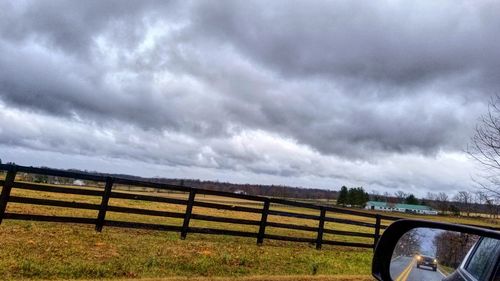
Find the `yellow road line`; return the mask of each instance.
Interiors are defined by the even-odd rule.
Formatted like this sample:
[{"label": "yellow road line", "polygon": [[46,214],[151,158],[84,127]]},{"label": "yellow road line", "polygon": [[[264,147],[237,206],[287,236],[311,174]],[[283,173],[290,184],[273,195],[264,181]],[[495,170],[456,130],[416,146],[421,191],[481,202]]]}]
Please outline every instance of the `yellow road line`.
[{"label": "yellow road line", "polygon": [[409,275],[411,272],[413,268],[415,261],[414,257],[408,265],[396,279],[395,281],[406,281],[408,279]]},{"label": "yellow road line", "polygon": [[401,280],[402,281],[406,281],[408,278],[413,269],[414,266],[414,262],[412,262],[410,267],[406,274],[405,274]]}]

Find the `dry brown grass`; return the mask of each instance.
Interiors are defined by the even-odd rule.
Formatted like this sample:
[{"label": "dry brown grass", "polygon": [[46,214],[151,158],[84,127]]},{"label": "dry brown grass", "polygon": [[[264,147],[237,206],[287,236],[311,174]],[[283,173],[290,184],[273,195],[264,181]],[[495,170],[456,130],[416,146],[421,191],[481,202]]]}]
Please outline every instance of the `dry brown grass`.
[{"label": "dry brown grass", "polygon": [[[179,240],[179,233],[140,230],[105,227],[103,233],[95,233],[94,226],[6,220],[0,227],[0,279],[15,280],[22,278],[41,279],[124,278],[131,277],[136,278],[169,277],[188,276],[190,281],[195,277],[207,277],[199,280],[216,280],[215,277],[228,277],[220,280],[239,280],[243,277],[257,275],[266,277],[250,277],[242,280],[288,280],[283,277],[269,277],[281,275],[290,275],[291,280],[319,274],[337,276],[360,274],[367,276],[370,272],[372,250],[351,248],[325,246],[322,251],[316,251],[314,245],[265,240],[263,247],[255,246],[256,239],[196,234],[189,234],[186,240]],[[18,213],[84,217],[96,217],[98,211],[9,203],[7,212]],[[13,189],[12,196],[21,196],[100,204],[100,197],[94,197],[30,191]],[[184,213],[186,206],[118,199],[111,199],[110,205],[176,212]],[[176,225],[182,225],[182,219],[125,214],[108,212],[107,219]],[[259,220],[261,215],[223,210],[218,210],[195,207],[194,213],[216,216]],[[191,226],[239,230],[257,232],[257,226],[246,226],[193,220]],[[316,234],[312,232],[296,231],[269,228],[269,233],[314,238]],[[196,199],[257,207],[254,202],[237,201],[232,202],[212,196],[201,196]],[[315,226],[317,222],[306,220],[269,216],[270,221],[276,221]],[[161,193],[157,195],[178,198],[185,195]],[[283,209],[295,212],[305,212],[300,208]],[[315,277],[307,280],[343,280],[341,279],[319,279]],[[183,278],[170,280],[188,280]],[[365,239],[368,244],[372,239]],[[367,228],[363,231],[371,231]]]},{"label": "dry brown grass", "polygon": [[[197,234],[188,234],[187,240],[179,240],[179,233],[113,228],[105,227],[103,233],[95,233],[93,226],[6,220],[0,227],[0,280],[35,279],[60,279],[105,278],[149,278],[158,277],[157,281],[196,280],[202,281],[215,280],[256,280],[374,280],[369,277],[372,251],[368,249],[324,246],[323,250],[317,252],[313,245],[265,240],[263,247],[255,246],[255,239]],[[7,212],[97,218],[97,211],[9,203]],[[13,189],[12,195],[99,204],[101,197],[60,194]],[[119,199],[110,199],[110,205],[184,213],[186,206]],[[136,215],[109,212],[106,219],[182,226],[182,219]],[[255,214],[195,207],[193,213],[198,214],[256,220],[260,220],[260,214]],[[191,220],[191,226],[238,230],[256,232],[258,226],[250,226]],[[244,200],[232,200],[222,197],[201,195],[196,200],[259,208],[263,204]],[[492,222],[481,219],[428,216],[413,216],[400,214],[405,217],[420,218],[442,221],[488,225]],[[267,233],[280,235],[315,238],[316,233],[275,228],[268,228]],[[269,221],[317,227],[317,221],[275,216],[270,216]],[[325,227],[331,229],[373,233],[373,228],[326,222]],[[372,243],[373,239],[326,234],[324,238],[330,240]],[[292,207],[274,206],[270,209],[318,215],[318,211]],[[375,219],[335,213],[327,216],[373,223]],[[155,193],[154,195],[187,199],[187,194],[169,193]]]},{"label": "dry brown grass", "polygon": [[[305,276],[295,275],[293,276],[256,276],[240,277],[236,278],[232,277],[228,278],[229,277],[184,277],[162,278],[153,278],[139,279],[142,281],[209,281],[229,281],[233,280],[240,281],[371,281],[375,280],[373,277],[364,275],[356,275],[334,276]],[[138,279],[112,279],[115,281],[134,281]],[[81,280],[84,281],[97,281],[97,279],[91,279],[89,280]]]}]

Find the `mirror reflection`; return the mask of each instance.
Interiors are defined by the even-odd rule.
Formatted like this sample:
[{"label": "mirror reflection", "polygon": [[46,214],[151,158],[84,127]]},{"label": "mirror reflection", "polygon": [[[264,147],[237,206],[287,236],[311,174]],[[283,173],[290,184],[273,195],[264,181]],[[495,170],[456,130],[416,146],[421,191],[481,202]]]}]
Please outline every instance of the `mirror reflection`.
[{"label": "mirror reflection", "polygon": [[[477,236],[463,233],[426,228],[418,228],[410,231],[401,237],[396,246],[393,253],[390,270],[392,279],[396,281],[438,281],[465,280],[460,277],[459,271],[461,270],[474,277],[478,280],[481,280],[481,274],[486,274],[487,268],[484,268],[488,258],[488,253],[480,249],[500,249],[500,244],[498,240],[490,239],[481,239]],[[474,255],[468,254],[471,249],[474,249]],[[479,263],[484,267],[479,269]],[[483,247],[479,247],[481,243]]]}]

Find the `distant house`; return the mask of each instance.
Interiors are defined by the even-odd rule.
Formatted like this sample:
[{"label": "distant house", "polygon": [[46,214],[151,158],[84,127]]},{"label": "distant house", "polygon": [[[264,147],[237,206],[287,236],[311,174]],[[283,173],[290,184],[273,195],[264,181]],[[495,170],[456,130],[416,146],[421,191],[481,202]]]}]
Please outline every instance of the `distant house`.
[{"label": "distant house", "polygon": [[246,195],[247,193],[245,191],[241,190],[238,190],[234,191],[234,193],[239,194]]},{"label": "distant house", "polygon": [[419,205],[401,204],[397,204],[384,202],[372,201],[368,201],[366,204],[365,209],[372,210],[376,210],[394,212],[413,213],[418,214],[437,215],[438,211],[435,210],[428,206]]},{"label": "distant house", "polygon": [[85,184],[83,180],[80,180],[78,179],[73,181],[73,185],[80,186],[84,186]]}]

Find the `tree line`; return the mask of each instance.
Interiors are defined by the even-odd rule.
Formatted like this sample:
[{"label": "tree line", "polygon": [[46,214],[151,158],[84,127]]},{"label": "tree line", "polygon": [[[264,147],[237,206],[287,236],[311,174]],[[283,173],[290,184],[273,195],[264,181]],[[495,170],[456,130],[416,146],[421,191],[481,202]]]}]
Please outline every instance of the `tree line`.
[{"label": "tree line", "polygon": [[482,190],[478,190],[473,192],[469,191],[458,191],[455,195],[451,196],[444,192],[435,193],[429,192],[425,198],[417,198],[414,194],[397,191],[392,194],[387,192],[381,194],[375,191],[370,194],[364,191],[362,187],[348,189],[343,185],[338,193],[337,204],[344,206],[364,206],[368,200],[398,204],[425,205],[434,209],[445,215],[466,216],[476,216],[479,214],[484,214],[492,218],[500,218],[500,198]]},{"label": "tree line", "polygon": [[[136,176],[121,174],[112,174],[93,172],[71,169],[65,170],[67,171],[100,175],[124,178],[133,180],[146,181],[157,183],[188,186],[195,188],[206,189],[218,191],[222,191],[252,195],[297,199],[319,199],[334,200],[337,196],[338,192],[333,190],[312,188],[295,187],[280,185],[239,184],[215,181],[206,181],[194,179],[149,178],[145,178]],[[17,178],[23,181],[39,183],[52,184],[72,185],[76,184],[74,179],[70,178],[59,177],[35,174],[22,173],[18,173]],[[95,182],[80,180],[78,185],[93,186],[99,185]],[[144,190],[153,191],[151,188],[143,188]],[[125,189],[128,187],[120,187]]]},{"label": "tree line", "polygon": [[477,190],[473,192],[469,191],[459,191],[452,195],[442,192],[436,193],[428,192],[426,197],[420,199],[412,194],[397,191],[393,194],[386,193],[382,194],[375,192],[371,193],[371,200],[392,203],[401,203],[417,205],[426,205],[436,210],[445,215],[466,216],[475,216],[479,214],[485,214],[492,218],[496,218],[500,217],[500,198],[482,190]]},{"label": "tree line", "polygon": [[500,214],[500,198],[482,190],[478,190],[474,192],[466,191],[458,191],[452,198],[445,193],[428,193],[425,200],[426,200],[428,205],[432,206],[444,214],[458,215],[471,216],[475,216],[479,214],[485,214],[492,218],[498,218]]},{"label": "tree line", "polygon": [[[373,190],[370,194],[361,187],[347,188],[346,186],[342,186],[339,191],[323,189],[315,189],[277,185],[237,184],[224,182],[187,179],[148,178],[119,174],[107,174],[70,169],[67,171],[97,174],[111,176],[169,184],[182,185],[198,188],[247,194],[265,196],[298,199],[320,199],[329,201],[337,199],[337,204],[343,206],[352,206],[363,207],[369,200],[386,202],[391,203],[401,203],[417,205],[425,205],[429,206],[443,214],[450,215],[455,215],[474,216],[480,213],[485,214],[492,218],[496,218],[500,217],[500,197],[484,190],[478,190],[474,192],[466,191],[459,191],[453,197],[444,192],[436,193],[428,193],[426,197],[420,199],[412,194],[398,191],[392,194],[386,192],[381,194]],[[19,173],[17,177],[21,180],[30,182],[71,185],[75,183],[74,179],[33,174]],[[85,185],[92,186],[97,184],[94,182],[80,181]],[[9,162],[6,164],[15,164]]]},{"label": "tree line", "polygon": [[457,268],[463,260],[471,247],[477,242],[478,237],[473,235],[462,233],[448,231],[444,231],[434,237],[433,244],[436,249],[436,258],[438,259],[439,263],[452,268]]},{"label": "tree line", "polygon": [[369,201],[370,197],[368,193],[364,191],[363,187],[347,188],[346,186],[342,186],[338,194],[337,201],[337,205],[348,206],[360,206],[360,207],[365,205],[367,201]]}]

